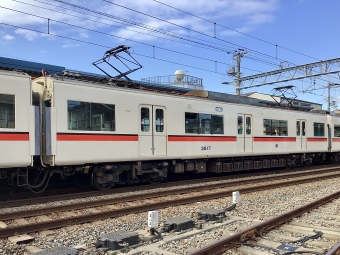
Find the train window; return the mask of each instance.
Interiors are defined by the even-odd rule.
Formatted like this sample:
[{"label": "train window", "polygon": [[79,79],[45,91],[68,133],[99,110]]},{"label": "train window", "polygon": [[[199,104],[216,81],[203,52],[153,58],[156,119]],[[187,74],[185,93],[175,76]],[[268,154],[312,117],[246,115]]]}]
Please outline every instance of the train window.
[{"label": "train window", "polygon": [[279,136],[288,136],[288,121],[282,120],[276,120],[268,119],[264,119],[263,121],[264,125],[263,129],[264,135]]},{"label": "train window", "polygon": [[68,129],[71,130],[99,131],[115,131],[115,105],[106,104],[75,101],[67,100],[68,108]]},{"label": "train window", "polygon": [[334,137],[340,137],[340,125],[334,125]]},{"label": "train window", "polygon": [[141,131],[144,132],[149,132],[150,130],[150,117],[149,108],[143,107],[141,109]]},{"label": "train window", "polygon": [[186,111],[185,116],[185,133],[193,133],[198,134],[199,128],[198,114],[196,113],[187,113]]},{"label": "train window", "polygon": [[251,117],[246,117],[246,134],[249,135],[251,134]]},{"label": "train window", "polygon": [[0,128],[9,128],[14,129],[15,127],[15,96],[13,95],[4,94],[0,94]]},{"label": "train window", "polygon": [[324,136],[325,134],[324,125],[325,127],[324,123],[315,123],[314,121],[314,136]]},{"label": "train window", "polygon": [[237,126],[238,134],[241,135],[243,134],[243,116],[238,116],[237,122]]},{"label": "train window", "polygon": [[223,121],[223,116],[219,115],[211,115],[211,126],[212,134],[224,134]]},{"label": "train window", "polygon": [[299,136],[300,136],[300,121],[297,121],[296,124],[296,135]]},{"label": "train window", "polygon": [[279,135],[282,136],[288,136],[288,130],[287,125],[288,127],[288,121],[280,120],[279,123]]},{"label": "train window", "polygon": [[199,132],[201,134],[211,134],[211,115],[209,114],[199,114],[200,127]]},{"label": "train window", "polygon": [[305,130],[305,121],[302,121],[302,136],[305,136],[306,135]]},{"label": "train window", "polygon": [[163,132],[164,130],[164,113],[163,109],[156,109],[156,118],[155,122],[156,126],[156,132]]},{"label": "train window", "polygon": [[222,115],[218,115],[191,113],[186,112],[185,115],[185,133],[204,134],[222,134],[224,133],[223,122],[223,117]]},{"label": "train window", "polygon": [[263,122],[263,127],[264,125],[263,129],[264,135],[271,135],[271,120],[269,119],[264,119]]}]

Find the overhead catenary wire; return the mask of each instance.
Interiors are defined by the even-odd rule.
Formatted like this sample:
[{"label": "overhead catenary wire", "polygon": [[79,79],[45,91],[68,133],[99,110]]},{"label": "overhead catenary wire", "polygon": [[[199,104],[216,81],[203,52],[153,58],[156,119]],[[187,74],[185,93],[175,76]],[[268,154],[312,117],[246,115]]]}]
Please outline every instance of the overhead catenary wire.
[{"label": "overhead catenary wire", "polygon": [[[271,62],[261,59],[254,57],[247,57],[247,58],[252,60],[255,61],[273,66],[277,66],[275,63]],[[53,0],[55,1],[63,3],[74,7],[86,9],[84,10],[93,12],[93,10],[87,8],[72,4],[68,3],[63,2],[65,1],[57,0]],[[127,21],[133,24],[139,24],[140,26],[140,23],[137,23],[133,21],[129,21],[123,18],[124,22],[128,22]],[[135,32],[144,34],[144,33],[125,28],[121,28],[124,29],[130,30]],[[187,36],[186,38],[180,37],[179,39],[183,40],[187,40]],[[219,50],[223,51],[226,49],[216,49],[215,47],[215,50]],[[34,1],[45,3],[43,1],[35,0]],[[169,40],[169,38],[159,37],[167,40]],[[211,45],[204,45],[204,46],[211,47]],[[249,68],[245,68],[243,69],[252,70]],[[14,1],[19,2],[21,1],[15,0],[11,0]],[[153,36],[155,35],[146,34],[146,35]],[[330,75],[326,75],[333,78],[335,78]],[[117,19],[116,15],[115,17],[114,15],[113,18]],[[154,30],[157,28],[153,28],[152,32]],[[142,26],[145,26],[145,24],[142,24]],[[197,43],[197,41],[193,42],[196,43]],[[97,13],[99,12],[94,11]],[[60,8],[59,5],[58,7]],[[98,18],[97,15],[96,17]],[[164,31],[166,30],[161,30]],[[102,0],[104,1],[106,0]],[[72,11],[74,11],[73,9]],[[103,14],[102,12],[101,14]],[[150,27],[149,25],[148,27]],[[190,45],[192,45],[191,43]],[[197,47],[196,45],[195,47]],[[206,47],[202,47],[204,48]],[[259,70],[258,72],[260,72]]]},{"label": "overhead catenary wire", "polygon": [[[67,25],[73,26],[84,29],[88,29],[80,26],[78,26],[64,22],[59,21],[55,20],[53,21],[58,22]],[[216,71],[212,71],[207,69],[199,68],[200,67],[188,66],[194,68],[201,70],[203,70],[216,73]],[[202,57],[194,56],[189,54],[188,56],[195,57],[197,57],[205,60],[217,62],[215,60],[200,58]],[[88,30],[90,31],[97,32],[112,36],[113,35],[105,33],[98,31],[92,30]],[[177,53],[186,55],[185,54],[185,53],[178,52],[171,50],[163,48],[164,50],[168,50]],[[76,40],[80,42],[84,42],[85,41],[74,39],[73,37],[73,40]],[[70,39],[69,37],[58,36],[60,37]],[[93,43],[89,43],[93,45],[97,45],[99,44]],[[162,59],[158,59],[158,60],[165,61],[167,60]],[[123,38],[122,39],[130,40],[131,39]],[[41,18],[48,19],[45,17],[39,17]],[[248,68],[249,70],[258,71],[256,70],[250,69]],[[225,64],[227,63],[220,62],[219,63]],[[33,14],[30,14],[26,13],[26,14],[31,15]],[[141,43],[143,42],[140,42],[136,41],[136,42]],[[40,33],[41,33],[41,31],[37,31]],[[146,45],[148,44],[142,43]],[[179,64],[181,63],[177,63],[175,64]],[[162,49],[161,46],[160,49]],[[171,62],[172,61],[168,62],[171,63]],[[90,42],[85,42],[88,43]],[[7,9],[9,9],[8,7]]]},{"label": "overhead catenary wire", "polygon": [[[164,47],[154,46],[154,45],[127,38],[122,37],[115,35],[92,29],[84,27],[53,19],[25,12],[1,6],[0,7],[1,8],[2,8],[13,11],[43,19],[48,19],[55,22],[66,25],[82,29],[93,32],[102,34],[108,36],[126,40],[137,43],[167,51],[179,54],[184,55],[203,60],[212,62],[213,63],[217,63],[229,66],[231,66],[230,64],[212,59],[210,59],[186,53],[173,50]],[[252,69],[247,68],[243,68],[245,69],[258,72],[260,71]]]},{"label": "overhead catenary wire", "polygon": [[[110,46],[104,45],[96,43],[89,42],[87,41],[69,37],[65,36],[63,36],[52,33],[43,32],[38,30],[26,28],[21,26],[18,26],[6,23],[0,22],[0,26],[1,25],[9,26],[26,30],[42,34],[53,36],[78,42],[79,42],[95,46],[98,46],[104,48],[109,49],[113,48]],[[139,55],[145,57],[146,57],[173,64],[177,64],[204,71],[213,73],[217,73],[213,70],[210,70],[194,66],[188,65],[182,63],[174,62],[150,56],[148,56],[134,52],[131,52],[131,54]],[[221,74],[223,73],[219,73],[217,74]]]},{"label": "overhead catenary wire", "polygon": [[[138,13],[154,18],[164,22],[168,23],[199,34],[223,42],[233,45],[234,45],[234,49],[243,48],[255,54],[257,54],[273,59],[282,61],[286,61],[284,60],[276,59],[276,58],[267,54],[248,48],[246,48],[240,45],[224,40],[219,38],[215,38],[212,36],[205,33],[176,24],[169,21],[152,16],[127,7],[123,6],[104,0],[101,0],[108,3],[117,5],[123,8],[125,8]],[[57,2],[74,7],[74,8],[78,8],[108,17],[113,17],[112,15],[105,13],[92,10],[86,7],[81,6],[65,2],[66,1],[60,0],[52,0],[56,2]],[[152,30],[151,31],[155,32],[156,31],[160,31],[169,33],[169,32],[163,29],[156,28],[148,25],[143,24],[136,22],[132,22],[135,24],[133,25],[147,27]],[[186,38],[193,38],[189,36],[187,36],[184,38],[182,34],[174,33],[176,32],[171,32],[172,36],[177,35],[183,37],[180,39],[185,40],[189,40]],[[200,41],[203,41],[208,42],[208,41],[200,39]],[[214,43],[214,44],[218,45],[222,45],[220,44]],[[114,18],[118,18],[117,17],[114,16]],[[209,43],[211,43],[210,40]]]},{"label": "overhead catenary wire", "polygon": [[[79,26],[71,24],[68,23],[55,20],[52,21],[58,22],[62,24],[68,25],[79,28],[84,29],[95,32],[100,33],[105,35],[117,37],[118,36],[111,35],[113,34],[108,34],[103,32],[94,30]],[[39,16],[37,15],[31,14],[24,12],[4,7],[6,9],[7,9],[30,15],[44,19],[48,19],[49,18]],[[203,68],[186,65],[186,66],[194,68],[199,70],[203,70],[205,71],[217,73],[215,69],[215,71],[213,71],[206,69]],[[156,58],[154,58],[161,61],[165,61],[167,60]],[[168,61],[170,62],[168,63],[174,63],[179,64],[181,63],[175,62]],[[77,40],[76,38],[77,41],[84,42],[83,40]],[[110,48],[109,46],[105,46],[105,47]],[[98,44],[95,44],[91,43],[91,44],[96,45]],[[224,75],[224,74],[219,73],[219,74]],[[124,39],[126,38],[122,38],[120,39]],[[132,39],[128,39],[126,40],[130,40]],[[41,31],[37,31],[40,32],[41,34]],[[69,38],[67,37],[66,37],[64,38]],[[209,61],[214,61],[212,60],[211,60]],[[49,20],[51,20],[50,18]],[[144,42],[143,44],[145,44]]]},{"label": "overhead catenary wire", "polygon": [[199,16],[183,10],[162,2],[158,0],[151,0],[153,1],[168,7],[187,14],[189,15],[200,19],[217,25],[227,29],[246,36],[257,40],[274,46],[277,48],[278,47],[291,52],[316,60],[320,61],[321,60],[316,58],[300,52],[287,48],[277,44],[277,43],[270,42],[266,40],[256,37],[251,35],[226,26]]}]

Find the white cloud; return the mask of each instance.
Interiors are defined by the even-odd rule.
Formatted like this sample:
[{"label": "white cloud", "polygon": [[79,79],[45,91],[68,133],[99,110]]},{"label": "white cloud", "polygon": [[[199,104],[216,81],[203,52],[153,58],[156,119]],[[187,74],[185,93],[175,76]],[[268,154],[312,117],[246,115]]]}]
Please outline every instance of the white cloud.
[{"label": "white cloud", "polygon": [[[136,27],[134,24],[120,23],[118,19],[110,19],[105,15],[98,15],[93,13],[83,14],[73,12],[67,9],[71,8],[76,11],[83,11],[51,0],[44,0],[47,4],[40,3],[33,0],[25,0],[26,3],[51,9],[51,11],[9,0],[1,0],[1,5],[5,7],[29,13],[46,18],[40,18],[0,8],[0,22],[8,23],[18,26],[29,27],[33,29],[46,32],[47,18],[51,19],[50,24],[50,31],[53,29],[64,35],[68,33],[77,34],[82,38],[90,38],[91,32],[58,23],[53,20],[69,23],[92,29],[110,30],[110,33],[130,39],[145,40],[143,41],[157,40],[157,38],[139,33],[141,31],[152,34],[153,32]],[[244,32],[250,31],[259,26],[266,23],[272,22],[275,18],[274,13],[279,7],[279,0],[194,0],[161,0],[166,4],[194,14],[208,20],[233,28],[240,29]],[[212,35],[214,30],[212,23],[203,20],[165,6],[154,1],[136,0],[117,0],[114,2],[130,8],[188,28]],[[66,2],[78,5],[124,19],[131,20],[137,23],[142,23],[156,28],[183,34],[197,35],[187,30],[163,21],[152,18],[103,1],[98,4],[98,0],[78,1],[80,0],[70,0]],[[19,30],[19,34],[31,41],[39,37],[35,32],[23,32]],[[219,29],[218,36],[235,36],[235,32]],[[65,14],[70,14],[93,19],[94,21],[89,21]],[[136,32],[116,28],[112,25],[117,25],[126,28],[137,30]],[[98,16],[98,18],[92,17],[89,14]],[[100,23],[101,22],[107,23],[107,25]]]},{"label": "white cloud", "polygon": [[25,38],[30,41],[33,41],[40,36],[39,35],[37,32],[23,29],[19,28],[21,29],[16,29],[15,32],[16,34],[21,35]]},{"label": "white cloud", "polygon": [[62,45],[62,48],[66,48],[79,47],[79,44],[66,44]]},{"label": "white cloud", "polygon": [[89,35],[85,33],[80,33],[79,36],[83,38],[89,38]]},{"label": "white cloud", "polygon": [[9,41],[15,39],[15,37],[8,34],[5,35],[1,38],[4,40],[5,40]]}]

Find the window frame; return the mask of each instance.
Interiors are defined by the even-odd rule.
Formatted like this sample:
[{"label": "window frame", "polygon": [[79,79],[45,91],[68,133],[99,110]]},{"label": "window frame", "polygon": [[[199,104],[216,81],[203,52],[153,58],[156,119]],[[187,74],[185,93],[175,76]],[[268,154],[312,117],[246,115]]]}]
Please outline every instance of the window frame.
[{"label": "window frame", "polygon": [[223,135],[224,133],[224,115],[213,114],[203,113],[189,112],[185,112],[185,117],[184,115],[185,123],[185,134],[208,135]]},{"label": "window frame", "polygon": [[[313,133],[314,137],[325,137],[325,123],[313,122]],[[321,135],[318,133],[320,130],[317,131],[317,133],[315,129],[316,127],[315,125],[317,125],[315,124],[322,125],[323,129],[321,130],[323,131]],[[319,129],[319,128],[318,126],[317,128]]]},{"label": "window frame", "polygon": [[[6,97],[10,97],[7,100],[11,103],[1,103],[1,101],[0,102],[0,129],[12,130],[16,128],[16,95],[12,94],[10,94],[0,93],[0,101],[1,100],[2,100],[6,101]],[[2,121],[4,121],[4,123],[6,126],[7,127],[2,126]],[[3,118],[5,119],[2,119],[2,115],[7,115]],[[1,99],[2,98],[3,96],[3,99]]]},{"label": "window frame", "polygon": [[[67,129],[70,131],[75,131],[98,132],[116,132],[116,105],[112,104],[93,102],[81,101],[77,100],[73,100],[67,99]],[[84,107],[79,109],[79,111],[85,111],[84,113],[78,115],[83,115],[84,119],[80,119],[78,120],[76,115],[76,120],[77,124],[75,128],[73,127],[72,114],[71,107],[79,106],[83,105]],[[85,122],[82,128],[78,126],[78,121]],[[104,110],[110,109],[110,111],[106,111]],[[106,117],[109,116],[109,118]]]},{"label": "window frame", "polygon": [[[264,136],[288,136],[288,120],[276,119],[265,119],[264,117],[263,122],[263,130]],[[281,130],[284,128],[286,128],[286,133],[282,133],[285,132]],[[269,125],[265,125],[267,121],[268,123],[269,121]],[[268,133],[268,128],[270,132],[270,134],[266,134]],[[275,126],[273,126],[273,121],[275,124]],[[283,125],[284,123],[285,125],[285,126]]]}]

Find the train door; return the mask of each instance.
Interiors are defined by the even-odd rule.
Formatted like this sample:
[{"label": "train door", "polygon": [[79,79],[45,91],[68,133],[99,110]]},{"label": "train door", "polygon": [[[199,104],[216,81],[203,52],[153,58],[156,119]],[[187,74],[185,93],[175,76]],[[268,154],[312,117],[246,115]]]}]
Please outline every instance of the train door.
[{"label": "train door", "polygon": [[166,116],[166,108],[162,106],[148,105],[141,105],[139,109],[139,122],[140,126],[139,131],[139,155],[166,155],[167,151],[167,139]]},{"label": "train door", "polygon": [[298,119],[296,122],[296,127],[297,145],[297,149],[305,150],[307,149],[307,145],[306,128],[306,120]]},{"label": "train door", "polygon": [[253,144],[252,123],[252,116],[247,114],[238,114],[237,117],[237,145],[238,149],[237,150],[242,152],[252,152],[253,150]]}]

